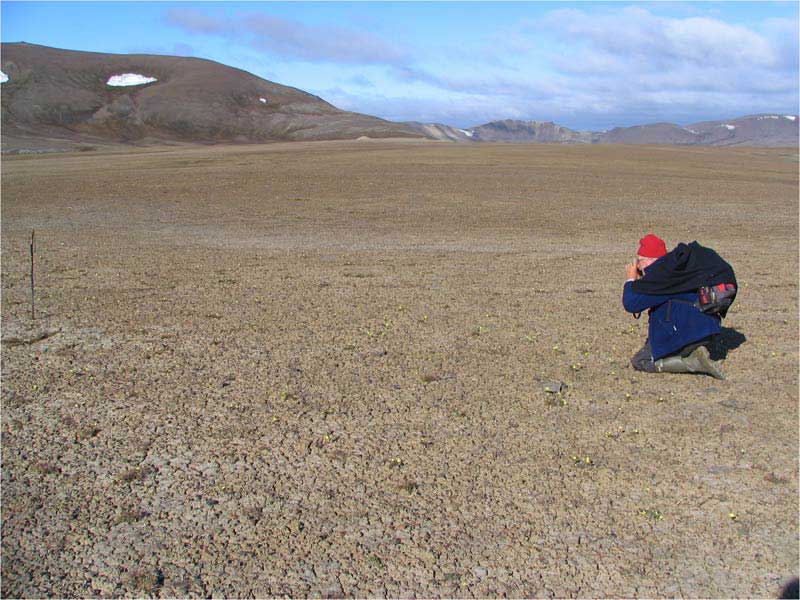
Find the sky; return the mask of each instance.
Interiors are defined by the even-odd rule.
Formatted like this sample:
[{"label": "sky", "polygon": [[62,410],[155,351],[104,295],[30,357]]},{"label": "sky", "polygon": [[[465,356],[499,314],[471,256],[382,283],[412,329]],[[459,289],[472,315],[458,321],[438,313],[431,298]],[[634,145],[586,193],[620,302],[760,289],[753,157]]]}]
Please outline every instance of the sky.
[{"label": "sky", "polygon": [[653,122],[691,123],[761,113],[798,114],[800,100],[798,66],[799,2],[185,2],[22,2],[0,1],[0,38],[5,42],[21,41],[67,49],[116,53],[146,53],[202,57],[242,69],[271,81],[313,93],[341,108],[397,121],[411,120],[467,127],[501,119],[550,121],[579,130],[600,130]]}]

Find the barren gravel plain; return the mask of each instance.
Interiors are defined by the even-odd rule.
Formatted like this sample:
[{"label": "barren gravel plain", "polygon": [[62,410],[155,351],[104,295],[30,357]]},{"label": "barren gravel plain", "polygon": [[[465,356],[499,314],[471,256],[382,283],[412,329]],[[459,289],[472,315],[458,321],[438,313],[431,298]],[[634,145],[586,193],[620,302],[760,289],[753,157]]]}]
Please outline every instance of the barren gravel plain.
[{"label": "barren gravel plain", "polygon": [[[430,142],[361,141],[167,149],[7,157],[2,163],[2,596],[309,597],[775,597],[781,584],[798,570],[798,166],[796,150],[608,146],[454,145]],[[663,236],[669,247],[696,239],[716,249],[736,267],[742,289],[716,349],[727,377],[637,374],[628,363],[645,339],[647,316],[635,321],[620,305],[625,265],[648,230]],[[36,231],[36,321],[29,314],[29,236]]]}]

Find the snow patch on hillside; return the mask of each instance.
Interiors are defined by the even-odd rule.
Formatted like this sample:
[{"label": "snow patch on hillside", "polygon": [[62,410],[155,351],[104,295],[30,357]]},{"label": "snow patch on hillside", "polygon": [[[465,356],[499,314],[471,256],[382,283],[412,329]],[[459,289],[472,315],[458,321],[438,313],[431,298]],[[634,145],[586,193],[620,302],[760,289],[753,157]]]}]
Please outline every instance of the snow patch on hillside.
[{"label": "snow patch on hillside", "polygon": [[141,85],[157,81],[157,79],[153,77],[148,77],[140,74],[132,73],[125,73],[123,74],[111,76],[107,82],[107,85],[117,87]]},{"label": "snow patch on hillside", "polygon": [[260,97],[259,100],[261,103],[266,104],[267,104],[267,99],[263,97]]},{"label": "snow patch on hillside", "polygon": [[758,120],[771,119],[779,119],[780,117],[776,115],[763,115],[765,116],[761,116],[757,117]]},{"label": "snow patch on hillside", "polygon": [[733,130],[737,127],[736,126],[728,124],[722,124],[721,127],[724,127],[728,129],[729,130]]},{"label": "snow patch on hillside", "polygon": [[9,81],[9,78],[4,72],[0,71],[0,83],[4,83]]},{"label": "snow patch on hillside", "polygon": [[784,119],[785,118],[791,121],[795,121],[796,120],[796,116],[790,115],[784,115]]},{"label": "snow patch on hillside", "polygon": [[458,129],[467,136],[469,137],[473,137],[474,133],[474,132],[462,129]]}]

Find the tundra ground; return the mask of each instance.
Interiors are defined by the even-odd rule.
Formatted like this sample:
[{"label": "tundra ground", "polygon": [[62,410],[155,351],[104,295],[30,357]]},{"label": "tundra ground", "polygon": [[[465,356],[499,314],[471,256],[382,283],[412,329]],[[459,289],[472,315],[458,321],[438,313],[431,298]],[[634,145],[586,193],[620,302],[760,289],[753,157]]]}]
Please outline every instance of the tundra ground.
[{"label": "tundra ground", "polygon": [[[2,596],[380,596],[403,597],[569,596],[770,597],[798,567],[798,168],[796,151],[761,149],[481,145],[364,141],[7,157],[2,161]],[[635,321],[620,305],[625,265],[648,230],[674,244],[695,239],[716,249],[737,268],[741,291],[716,350],[728,379],[633,372],[628,361],[646,337],[647,316]],[[30,320],[29,237],[36,230],[36,321]]]}]

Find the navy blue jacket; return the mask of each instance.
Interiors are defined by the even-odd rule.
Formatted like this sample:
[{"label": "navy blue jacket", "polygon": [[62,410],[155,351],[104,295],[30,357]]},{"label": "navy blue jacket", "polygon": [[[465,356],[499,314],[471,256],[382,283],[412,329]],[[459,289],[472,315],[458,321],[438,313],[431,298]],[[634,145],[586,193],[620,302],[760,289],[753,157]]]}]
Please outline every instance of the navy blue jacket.
[{"label": "navy blue jacket", "polygon": [[[632,313],[638,313],[649,309],[649,340],[654,361],[678,352],[683,347],[711,335],[721,333],[720,316],[706,314],[690,304],[698,299],[697,292],[662,295],[655,295],[636,293],[632,288],[632,281],[627,281],[624,286],[622,301],[625,310]],[[682,300],[680,302],[669,300]]]}]

